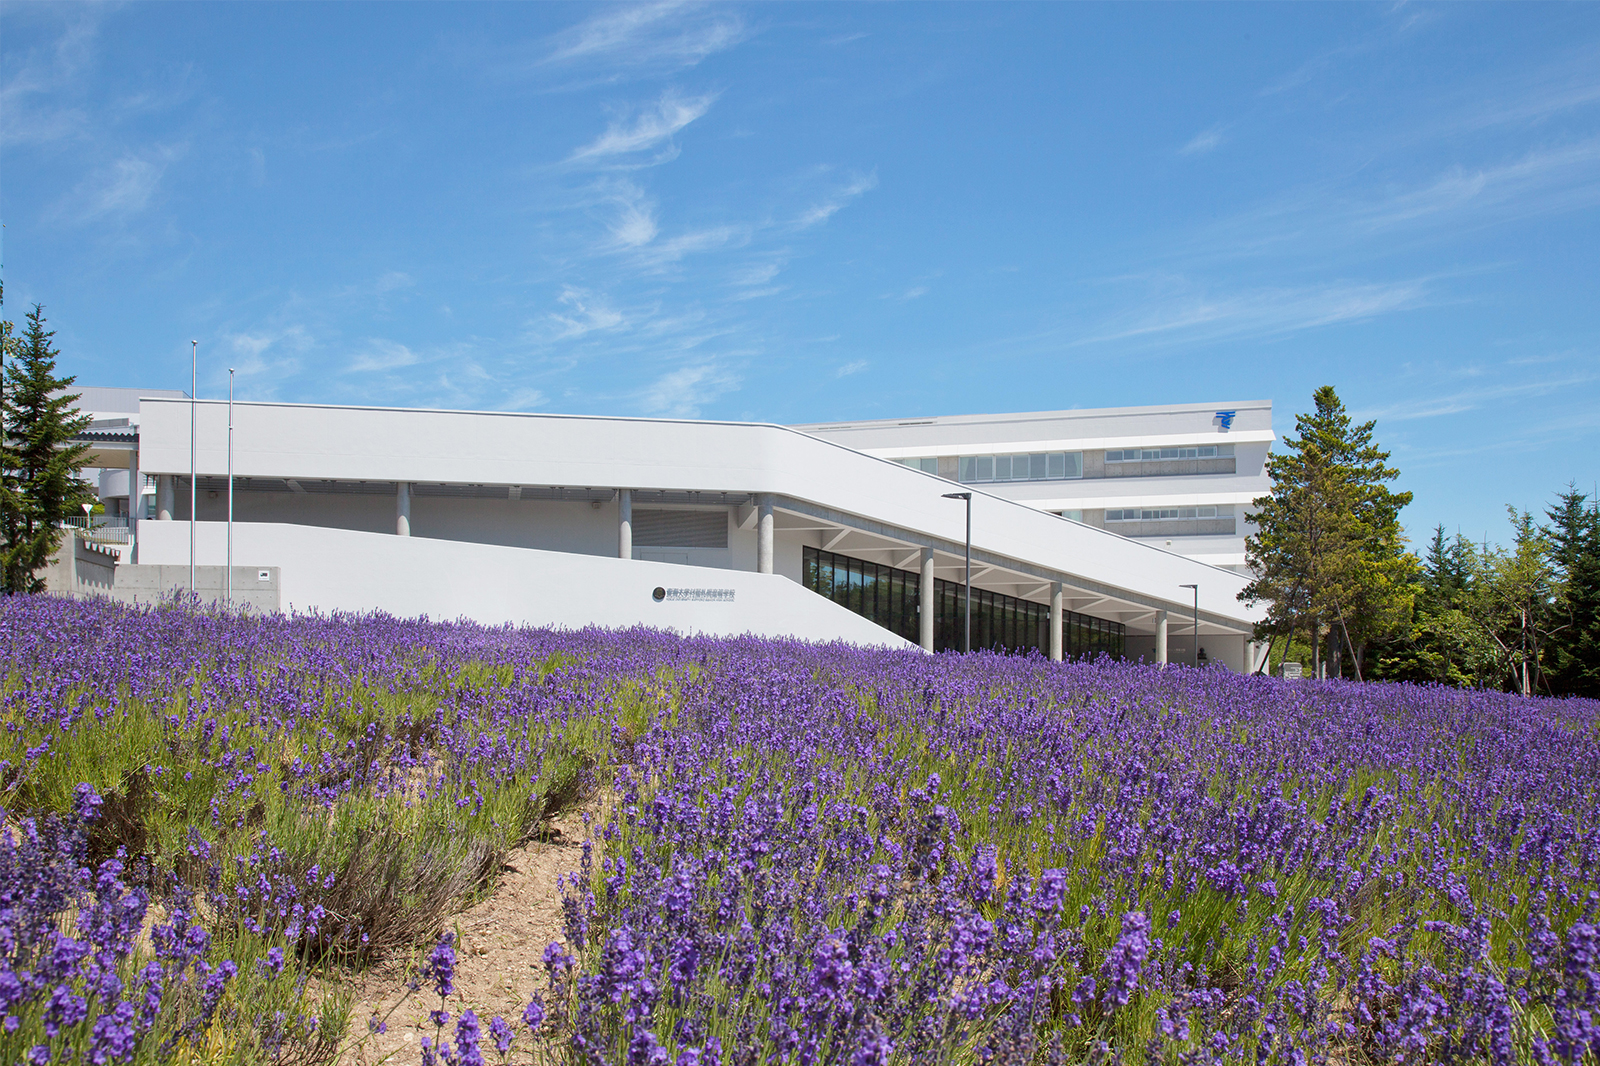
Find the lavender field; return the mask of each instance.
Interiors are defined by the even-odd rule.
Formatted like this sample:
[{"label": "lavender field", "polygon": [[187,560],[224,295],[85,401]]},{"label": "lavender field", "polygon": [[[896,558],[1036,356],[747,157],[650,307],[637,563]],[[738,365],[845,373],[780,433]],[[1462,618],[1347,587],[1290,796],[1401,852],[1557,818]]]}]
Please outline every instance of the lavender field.
[{"label": "lavender field", "polygon": [[[19,596],[0,602],[5,728],[0,760],[0,1062],[335,1062],[387,1022],[354,1008],[353,976],[410,959],[416,999],[439,1012],[408,1061],[672,1064],[1080,1062],[1600,1062],[1600,704],[1417,687],[1274,681],[1210,670],[875,651],[752,640],[684,639],[651,631],[561,633],[374,618],[255,618]],[[456,989],[451,914],[493,888],[505,855],[577,809],[592,827],[563,886],[564,937],[533,957],[541,990],[521,1011],[490,1015]]]}]

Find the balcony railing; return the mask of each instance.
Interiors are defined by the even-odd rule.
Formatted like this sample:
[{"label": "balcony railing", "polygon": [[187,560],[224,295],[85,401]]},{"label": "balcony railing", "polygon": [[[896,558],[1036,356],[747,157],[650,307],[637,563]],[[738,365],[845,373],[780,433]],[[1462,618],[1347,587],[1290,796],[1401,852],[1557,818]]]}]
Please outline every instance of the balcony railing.
[{"label": "balcony railing", "polygon": [[86,540],[94,543],[127,545],[133,543],[133,530],[127,517],[97,515],[80,518],[76,517],[68,517],[58,523],[61,527],[73,529]]}]

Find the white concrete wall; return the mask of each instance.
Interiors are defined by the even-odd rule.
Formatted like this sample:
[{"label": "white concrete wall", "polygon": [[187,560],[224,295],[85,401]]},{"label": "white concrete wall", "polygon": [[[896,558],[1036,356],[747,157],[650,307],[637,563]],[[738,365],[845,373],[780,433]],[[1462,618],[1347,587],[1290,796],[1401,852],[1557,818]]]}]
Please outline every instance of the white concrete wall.
[{"label": "white concrete wall", "polygon": [[[243,476],[748,492],[770,492],[956,544],[964,539],[964,509],[940,494],[952,486],[943,479],[781,427],[759,424],[247,403],[235,405],[236,474]],[[1155,604],[1183,607],[1186,581],[1201,584],[1201,612],[1243,627],[1262,613],[1237,602],[1244,577],[1050,515],[974,487],[974,546],[1041,569],[1120,589]],[[189,402],[151,399],[142,406],[142,467],[146,472],[181,473],[189,467]],[[220,402],[199,403],[200,472],[215,476],[226,471],[226,406]],[[602,543],[615,544],[615,524]]]},{"label": "white concrete wall", "polygon": [[[332,611],[384,611],[400,616],[426,615],[438,619],[468,618],[488,624],[512,623],[573,628],[647,626],[716,635],[752,634],[907,648],[910,643],[781,576],[544,551],[511,547],[274,523],[234,524],[234,565],[278,568],[284,609]],[[189,547],[189,522],[145,522],[141,550],[144,563],[187,566]],[[733,602],[656,602],[651,595],[656,587],[733,589]],[[197,528],[197,553],[200,563],[215,566],[224,562],[225,525],[203,521]]]}]

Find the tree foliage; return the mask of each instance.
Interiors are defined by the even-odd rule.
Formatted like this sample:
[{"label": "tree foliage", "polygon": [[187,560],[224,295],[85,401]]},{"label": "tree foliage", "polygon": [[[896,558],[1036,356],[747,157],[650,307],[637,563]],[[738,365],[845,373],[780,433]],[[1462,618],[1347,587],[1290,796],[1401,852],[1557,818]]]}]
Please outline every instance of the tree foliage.
[{"label": "tree foliage", "polygon": [[94,493],[79,476],[89,448],[72,440],[90,424],[90,416],[77,413],[75,406],[81,395],[66,392],[76,379],[56,376],[57,351],[52,345],[53,331],[47,330],[40,305],[28,313],[26,329],[18,336],[10,322],[4,323],[4,373],[0,380],[0,481],[0,590],[11,593],[43,591],[43,581],[38,575],[61,544],[60,520],[75,515],[83,502],[93,501]]},{"label": "tree foliage", "polygon": [[1549,525],[1537,525],[1531,513],[1508,508],[1512,530],[1511,547],[1472,543],[1459,535],[1447,541],[1442,527],[1436,529],[1425,558],[1409,632],[1380,646],[1373,673],[1385,679],[1435,682],[1465,687],[1502,687],[1528,694],[1600,696],[1600,509],[1571,486],[1546,513]]},{"label": "tree foliage", "polygon": [[1268,601],[1268,616],[1256,627],[1258,639],[1292,634],[1301,629],[1320,636],[1323,626],[1336,626],[1339,639],[1355,653],[1357,675],[1366,645],[1401,630],[1410,619],[1417,567],[1416,558],[1406,551],[1398,513],[1412,500],[1409,492],[1393,492],[1387,485],[1400,474],[1374,440],[1375,422],[1354,423],[1331,385],[1317,389],[1312,413],[1296,416],[1296,436],[1283,438],[1284,451],[1271,454],[1266,465],[1273,485],[1271,494],[1252,501],[1256,512],[1246,515],[1258,528],[1245,542],[1253,579],[1239,597],[1248,602]]}]

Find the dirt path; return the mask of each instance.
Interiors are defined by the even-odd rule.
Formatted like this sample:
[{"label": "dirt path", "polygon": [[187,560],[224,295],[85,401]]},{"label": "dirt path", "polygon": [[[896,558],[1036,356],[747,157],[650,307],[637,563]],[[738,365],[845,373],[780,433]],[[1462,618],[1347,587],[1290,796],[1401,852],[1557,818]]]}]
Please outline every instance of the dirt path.
[{"label": "dirt path", "polygon": [[[572,810],[554,819],[544,842],[534,842],[510,853],[488,898],[446,919],[443,927],[459,931],[454,994],[444,1007],[454,1017],[468,1007],[480,1016],[486,1046],[489,1019],[499,1013],[518,1030],[518,1046],[526,1047],[528,1038],[520,1017],[531,997],[545,987],[542,953],[551,941],[564,941],[558,877],[579,867],[584,830],[582,811]],[[406,959],[390,959],[361,975],[356,984],[350,1025],[352,1038],[365,1034],[370,1016],[387,1017],[387,1031],[368,1037],[338,1060],[344,1066],[420,1063],[421,1038],[436,1035],[427,1014],[439,1006],[438,996],[428,989],[406,996]],[[444,1029],[446,1040],[454,1034],[454,1023]]]}]

